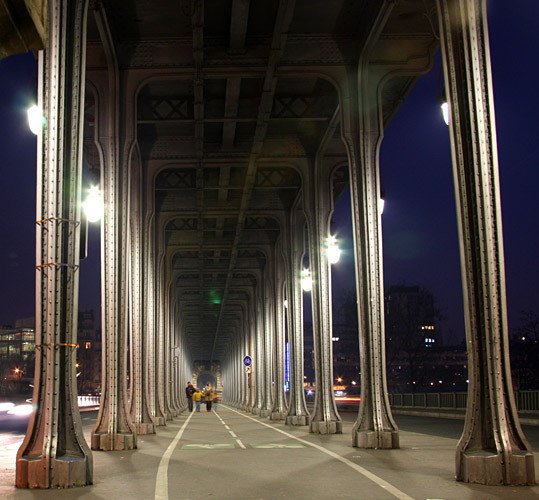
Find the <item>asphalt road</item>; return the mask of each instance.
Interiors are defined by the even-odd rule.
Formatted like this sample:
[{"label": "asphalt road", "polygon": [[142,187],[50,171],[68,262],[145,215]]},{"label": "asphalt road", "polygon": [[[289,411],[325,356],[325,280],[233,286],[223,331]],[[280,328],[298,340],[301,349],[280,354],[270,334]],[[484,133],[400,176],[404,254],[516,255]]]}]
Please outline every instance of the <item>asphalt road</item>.
[{"label": "asphalt road", "polygon": [[[462,434],[463,424],[462,420],[400,415],[393,415],[399,428],[404,431],[449,438],[458,440]],[[28,418],[19,418],[7,420],[0,420],[0,449],[14,446],[21,442],[26,431]],[[539,452],[539,426],[523,426],[523,430],[526,437],[529,441],[534,451]],[[95,422],[97,415],[97,410],[82,412],[83,426],[91,426]],[[352,422],[356,419],[357,413],[354,411],[341,411],[341,416],[345,421]]]},{"label": "asphalt road", "polygon": [[[404,431],[449,438],[458,440],[462,434],[464,421],[459,419],[449,419],[415,416],[401,415],[393,415],[399,428]],[[524,433],[530,444],[534,452],[539,452],[539,426],[523,426]],[[343,419],[349,422],[354,421],[357,415],[355,412],[340,412]]]}]

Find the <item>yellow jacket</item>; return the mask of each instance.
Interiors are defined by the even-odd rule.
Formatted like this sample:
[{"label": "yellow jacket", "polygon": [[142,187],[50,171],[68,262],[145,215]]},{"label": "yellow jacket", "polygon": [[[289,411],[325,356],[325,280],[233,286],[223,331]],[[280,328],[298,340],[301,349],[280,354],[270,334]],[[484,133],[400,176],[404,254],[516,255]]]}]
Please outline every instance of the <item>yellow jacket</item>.
[{"label": "yellow jacket", "polygon": [[195,392],[192,396],[193,401],[198,402],[200,402],[202,399],[203,394],[200,392]]}]

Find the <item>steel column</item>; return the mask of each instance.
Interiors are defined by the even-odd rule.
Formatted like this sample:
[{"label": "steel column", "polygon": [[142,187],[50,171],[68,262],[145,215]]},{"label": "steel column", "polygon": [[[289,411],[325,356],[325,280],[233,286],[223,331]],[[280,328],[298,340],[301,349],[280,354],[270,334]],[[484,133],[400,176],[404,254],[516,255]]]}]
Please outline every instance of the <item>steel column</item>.
[{"label": "steel column", "polygon": [[137,154],[131,176],[131,191],[132,207],[130,219],[131,237],[131,252],[130,307],[131,323],[130,321],[132,343],[131,386],[130,402],[131,410],[131,418],[134,424],[137,434],[144,434],[155,433],[155,426],[151,418],[148,403],[145,364],[147,360],[147,330],[145,322],[144,308],[143,303],[147,285],[147,276],[143,271],[144,258],[142,232],[143,223],[142,198],[142,176],[140,158]]},{"label": "steel column", "polygon": [[338,414],[333,391],[332,315],[331,310],[331,276],[330,265],[325,255],[326,241],[330,234],[331,200],[331,182],[328,169],[323,167],[323,149],[319,150],[314,163],[313,176],[304,183],[304,194],[305,212],[308,223],[309,245],[309,261],[311,274],[313,282],[311,294],[312,306],[316,388],[315,397],[315,405],[310,422],[310,431],[315,433],[328,434],[342,433],[342,420]]},{"label": "steel column", "polygon": [[275,318],[274,339],[274,395],[273,406],[270,415],[270,419],[275,420],[285,420],[287,412],[286,400],[284,391],[285,377],[285,341],[284,318],[284,285],[285,277],[284,262],[277,245],[272,250],[273,257],[272,260],[275,278],[274,297],[274,314]]},{"label": "steel column", "polygon": [[256,310],[255,321],[255,356],[253,359],[253,367],[252,371],[255,375],[255,404],[253,410],[253,414],[260,414],[263,406],[264,380],[265,353],[264,348],[264,329],[262,299],[263,291],[262,278],[257,285],[255,296],[255,306]]},{"label": "steel column", "polygon": [[99,29],[107,62],[108,87],[103,100],[105,105],[101,112],[98,131],[100,143],[103,149],[102,181],[104,189],[105,215],[102,225],[102,301],[103,355],[102,366],[103,380],[101,405],[96,424],[92,431],[92,448],[106,451],[131,449],[136,448],[136,432],[129,414],[127,392],[127,352],[128,332],[127,328],[128,298],[127,262],[129,258],[129,246],[128,231],[130,194],[128,186],[131,151],[127,141],[123,141],[121,135],[125,130],[126,116],[120,116],[120,81],[119,66],[110,30],[103,9],[98,8],[95,12],[96,21]]},{"label": "steel column", "polygon": [[304,216],[295,208],[291,214],[291,223],[283,230],[289,243],[289,249],[286,253],[287,257],[287,276],[288,324],[290,355],[290,372],[291,376],[289,410],[286,419],[286,425],[307,425],[310,417],[306,404],[304,386],[304,350],[303,327],[303,300],[300,282],[301,260],[304,253],[303,241]]},{"label": "steel column", "polygon": [[263,362],[263,372],[262,405],[260,413],[261,417],[266,417],[270,415],[272,406],[273,386],[273,375],[272,371],[273,363],[273,332],[274,324],[273,312],[274,300],[273,283],[269,275],[271,267],[270,256],[267,260],[263,274],[264,274],[263,286],[264,290],[264,300],[262,304],[262,312],[264,320],[263,337],[263,347],[264,351]]},{"label": "steel column", "polygon": [[534,456],[520,426],[514,399],[509,361],[502,228],[494,110],[485,0],[437,0],[446,88],[451,112],[450,131],[458,220],[470,382],[464,431],[456,450],[456,476],[459,481],[487,484],[534,484]]},{"label": "steel column", "polygon": [[[38,93],[46,118],[43,142],[40,135],[38,141],[38,178],[36,249],[36,357],[33,403],[36,408],[30,419],[25,438],[17,453],[16,470],[16,486],[23,488],[42,488],[83,486],[92,483],[92,455],[84,439],[77,401],[77,387],[75,374],[79,280],[78,276],[81,204],[82,128],[84,99],[87,1],[50,0],[48,6],[48,42],[43,69],[43,52],[39,56],[40,64]],[[43,103],[43,75],[46,83]]]}]

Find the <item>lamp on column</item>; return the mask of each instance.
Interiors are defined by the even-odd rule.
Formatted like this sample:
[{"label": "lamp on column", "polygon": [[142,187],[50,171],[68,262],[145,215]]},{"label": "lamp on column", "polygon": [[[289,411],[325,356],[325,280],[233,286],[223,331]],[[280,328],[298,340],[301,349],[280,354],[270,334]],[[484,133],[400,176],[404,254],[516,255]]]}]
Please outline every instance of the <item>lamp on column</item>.
[{"label": "lamp on column", "polygon": [[438,84],[438,92],[437,99],[440,105],[442,113],[443,118],[446,124],[449,125],[449,105],[446,96],[445,89],[442,85],[442,67],[440,70]]},{"label": "lamp on column", "polygon": [[39,56],[32,75],[28,84],[28,99],[32,105],[27,110],[27,116],[29,128],[34,135],[39,136],[43,128],[45,121],[43,114],[42,108],[39,103],[39,84],[37,75],[41,62],[41,56]]},{"label": "lamp on column", "polygon": [[327,257],[330,264],[336,264],[340,259],[341,251],[337,244],[337,240],[335,236],[331,236],[325,241],[325,245],[327,248],[326,253],[325,251]]},{"label": "lamp on column", "polygon": [[102,218],[104,209],[103,197],[98,186],[93,186],[89,188],[89,193],[87,198],[83,204],[83,209],[89,222],[98,222]]},{"label": "lamp on column", "polygon": [[44,124],[44,119],[41,108],[37,104],[33,104],[27,111],[28,121],[29,127],[33,134],[39,135],[41,131]]},{"label": "lamp on column", "polygon": [[312,289],[312,278],[309,269],[303,269],[300,274],[301,282],[302,289],[307,292],[310,292]]},{"label": "lamp on column", "polygon": [[97,222],[103,217],[104,207],[103,198],[98,185],[90,187],[88,196],[82,204],[80,241],[80,251],[79,256],[80,260],[84,260],[87,256],[88,238],[88,222]]},{"label": "lamp on column", "polygon": [[446,125],[449,125],[449,106],[447,100],[445,96],[445,92],[437,96],[438,101],[440,105],[444,121],[445,121]]}]

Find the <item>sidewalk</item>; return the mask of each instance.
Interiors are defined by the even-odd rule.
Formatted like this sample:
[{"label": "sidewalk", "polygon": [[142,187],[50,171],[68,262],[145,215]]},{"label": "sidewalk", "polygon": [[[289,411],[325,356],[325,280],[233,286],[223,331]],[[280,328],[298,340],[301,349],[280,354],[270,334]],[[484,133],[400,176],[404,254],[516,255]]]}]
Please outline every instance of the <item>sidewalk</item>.
[{"label": "sidewalk", "polygon": [[[53,499],[154,500],[195,500],[200,499],[225,500],[328,499],[425,500],[429,499],[458,500],[539,500],[539,487],[489,487],[459,483],[454,480],[454,459],[456,440],[400,431],[401,450],[368,450],[353,448],[351,444],[351,423],[345,422],[343,435],[310,435],[305,428],[292,427],[262,419],[218,404],[215,412],[186,413],[158,430],[158,434],[139,437],[137,450],[126,452],[94,452],[94,485],[83,488],[60,490],[18,490],[13,486],[16,448],[0,449],[0,498],[4,500]],[[539,477],[539,455],[536,454],[536,476]],[[91,426],[84,427],[88,441]]]}]

